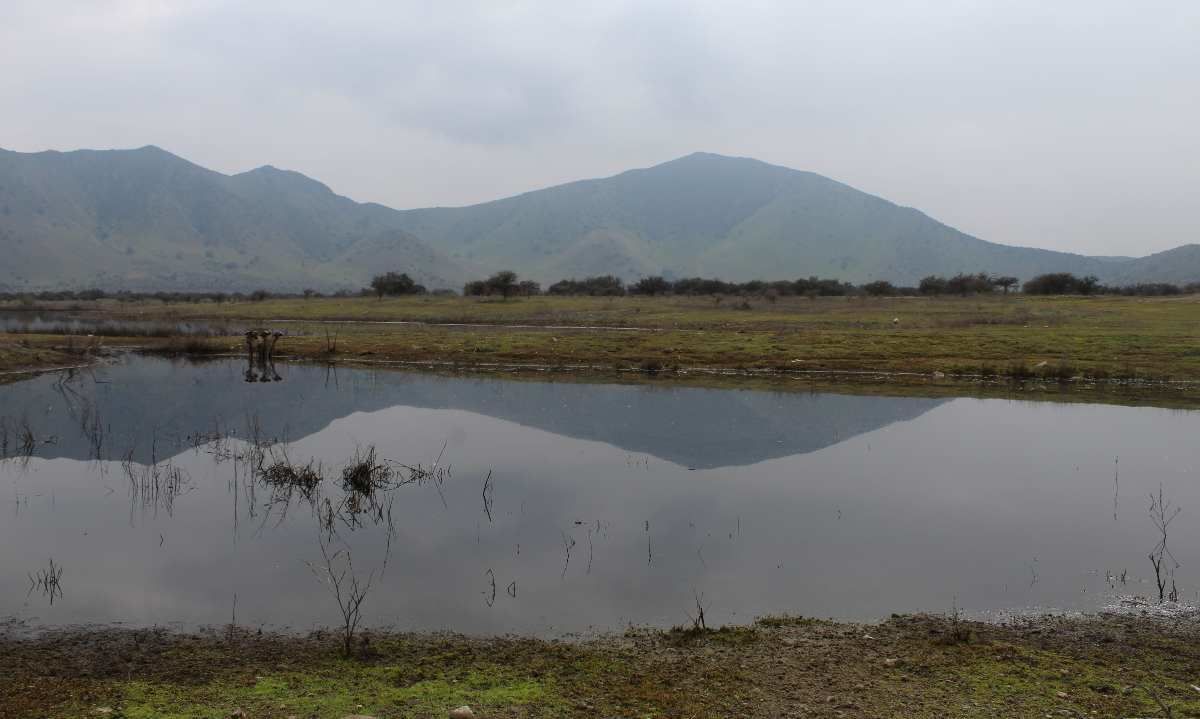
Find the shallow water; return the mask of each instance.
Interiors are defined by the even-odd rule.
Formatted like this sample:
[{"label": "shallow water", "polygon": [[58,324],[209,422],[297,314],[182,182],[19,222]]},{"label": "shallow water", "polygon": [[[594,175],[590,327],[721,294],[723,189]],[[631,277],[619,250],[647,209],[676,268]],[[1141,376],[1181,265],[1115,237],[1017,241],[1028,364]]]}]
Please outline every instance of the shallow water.
[{"label": "shallow water", "polygon": [[[284,365],[249,383],[244,362],[194,364],[128,356],[94,372],[44,376],[0,387],[0,442],[11,457],[0,465],[0,613],[43,623],[220,624],[302,629],[337,622],[331,589],[320,581],[323,540],[330,554],[349,548],[357,575],[374,580],[363,611],[368,625],[488,633],[515,631],[542,634],[688,622],[699,597],[709,624],[744,621],[768,612],[869,619],[909,611],[1089,610],[1128,594],[1156,594],[1147,555],[1158,539],[1147,513],[1148,493],[1159,488],[1184,511],[1169,526],[1180,597],[1194,600],[1200,568],[1200,489],[1195,481],[1200,413],[1143,408],[996,400],[903,398],[527,381]],[[342,469],[372,446],[396,483],[413,475],[403,465],[440,468],[434,477],[363,496],[342,490]],[[294,465],[320,463],[325,480],[311,497],[273,490],[256,471],[285,456]],[[52,559],[61,572],[57,590],[39,584]],[[25,426],[35,442],[22,448]]]},{"label": "shallow water", "polygon": [[12,311],[0,311],[0,333],[91,334],[135,336],[161,336],[174,335],[197,336],[226,336],[239,334],[246,330],[240,325],[202,321],[175,322],[129,318],[115,318],[68,312]]}]

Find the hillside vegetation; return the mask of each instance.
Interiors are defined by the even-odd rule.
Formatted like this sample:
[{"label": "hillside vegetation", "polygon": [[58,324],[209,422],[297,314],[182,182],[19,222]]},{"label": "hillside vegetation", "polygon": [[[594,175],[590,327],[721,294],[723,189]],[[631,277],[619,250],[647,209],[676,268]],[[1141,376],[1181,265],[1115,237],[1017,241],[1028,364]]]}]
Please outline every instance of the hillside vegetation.
[{"label": "hillside vegetation", "polygon": [[1189,245],[1145,258],[1100,258],[995,244],[962,233],[921,213],[821,176],[748,159],[700,153],[608,178],[580,181],[469,207],[397,211],[380,205],[357,203],[302,175],[267,166],[232,176],[210,171],[153,146],[135,150],[22,153],[0,151],[0,248],[6,261],[0,273],[0,291],[95,287],[140,290],[357,290],[379,271],[404,272],[430,289],[460,288],[466,279],[507,268],[544,284],[576,276],[612,274],[629,282],[648,275],[718,277],[725,280],[776,280],[818,276],[859,283],[881,280],[913,286],[924,276],[985,272],[1024,279],[1049,272],[1070,272],[1112,285],[1157,282],[1187,283],[1200,280],[1200,246]]},{"label": "hillside vegetation", "polygon": [[266,167],[231,176],[207,170],[152,146],[136,150],[25,154],[0,151],[0,248],[6,260],[0,274],[0,290],[45,287],[221,290],[266,287],[286,289],[356,287],[364,283],[376,266],[403,266],[430,287],[459,286],[465,277],[461,267],[399,227],[396,213],[382,206],[358,204],[299,174]]},{"label": "hillside vegetation", "polygon": [[506,266],[544,282],[580,275],[613,274],[627,279],[648,275],[720,277],[727,280],[778,279],[815,275],[861,283],[879,279],[912,286],[925,275],[983,271],[1026,278],[1052,271],[1072,272],[1119,284],[1156,279],[1177,281],[1200,278],[1200,247],[1180,249],[1175,256],[1144,259],[1100,258],[994,244],[966,235],[911,208],[902,207],[817,174],[770,165],[751,159],[698,153],[653,167],[626,172],[610,178],[577,182],[470,207],[414,210],[404,213],[407,229],[457,258],[492,267]]}]

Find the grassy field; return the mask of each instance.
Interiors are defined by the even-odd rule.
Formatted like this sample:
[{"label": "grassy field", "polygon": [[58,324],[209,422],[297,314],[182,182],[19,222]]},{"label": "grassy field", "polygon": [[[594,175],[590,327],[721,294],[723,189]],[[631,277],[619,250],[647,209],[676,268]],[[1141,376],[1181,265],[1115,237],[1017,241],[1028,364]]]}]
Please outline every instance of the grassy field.
[{"label": "grassy field", "polygon": [[20,378],[18,371],[27,368],[39,368],[43,369],[75,365],[88,360],[63,349],[54,348],[64,344],[61,338],[53,338],[51,342],[43,338],[37,343],[23,342],[19,338],[8,341],[0,341],[0,383]]},{"label": "grassy field", "polygon": [[376,299],[360,298],[286,299],[230,303],[179,303],[167,305],[154,301],[123,303],[111,301],[57,304],[56,309],[98,310],[113,316],[204,318],[343,320],[555,325],[700,329],[726,328],[770,330],[797,329],[890,329],[896,317],[905,329],[960,329],[973,326],[1084,325],[1099,328],[1127,327],[1127,322],[1200,321],[1194,312],[1200,305],[1200,295],[1154,298],[1106,296],[1088,297],[1046,297],[1015,294],[967,297],[904,297],[884,298],[854,297],[780,298],[773,303],[758,297],[569,297],[545,296],[504,299],[425,296]]},{"label": "grassy field", "polygon": [[[631,369],[672,372],[692,370],[766,370],[799,374],[866,373],[1099,380],[1200,381],[1200,298],[1053,297],[996,296],[972,298],[784,298],[775,303],[755,298],[519,298],[509,300],[441,297],[280,300],[220,304],[84,303],[58,307],[103,317],[171,321],[218,320],[235,324],[278,327],[289,332],[278,353],[295,357],[348,360],[362,359],[461,365],[540,365],[604,371]],[[239,338],[205,340],[210,351],[241,351]],[[24,337],[27,342],[54,347],[53,338]],[[20,337],[8,334],[0,342],[11,346]],[[161,344],[142,338],[125,343]],[[104,338],[108,344],[121,344],[121,338]]]},{"label": "grassy field", "polygon": [[240,710],[253,719],[294,717],[332,719],[359,713],[385,719],[446,716],[448,709],[467,703],[482,717],[1053,717],[1197,716],[1200,694],[1193,686],[1200,667],[1200,646],[1195,623],[1165,623],[1133,618],[1043,619],[1015,626],[977,624],[932,617],[898,617],[882,624],[862,625],[787,618],[764,619],[751,626],[715,630],[638,631],[573,643],[515,638],[473,639],[449,635],[375,635],[358,657],[342,658],[332,638],[272,636],[239,631],[189,635],[129,630],[67,630],[31,640],[0,636],[0,715],[10,719],[103,716],[131,719],[225,719]]}]

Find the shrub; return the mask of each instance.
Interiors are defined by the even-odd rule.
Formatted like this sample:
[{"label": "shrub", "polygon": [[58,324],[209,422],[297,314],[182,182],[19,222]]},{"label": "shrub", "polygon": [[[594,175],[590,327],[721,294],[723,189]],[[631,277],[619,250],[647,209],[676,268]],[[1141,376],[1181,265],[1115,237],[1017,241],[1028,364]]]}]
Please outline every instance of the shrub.
[{"label": "shrub", "polygon": [[992,279],[986,273],[970,274],[959,273],[945,282],[945,291],[964,296],[971,294],[982,294],[992,292],[995,286]]},{"label": "shrub", "polygon": [[468,282],[464,287],[463,294],[467,296],[489,296],[498,294],[506,298],[521,292],[521,285],[525,286],[526,291],[536,289],[540,293],[540,286],[532,282],[522,283],[518,282],[518,274],[512,271],[506,270],[495,273],[487,279]]},{"label": "shrub", "polygon": [[654,276],[643,278],[629,287],[629,292],[633,294],[646,295],[657,295],[669,293],[672,289],[672,284],[661,276]]},{"label": "shrub", "polygon": [[1063,272],[1038,275],[1024,284],[1023,290],[1026,294],[1045,295],[1055,295],[1072,294],[1091,295],[1100,290],[1099,280],[1094,276],[1088,276],[1080,278],[1070,273]]},{"label": "shrub", "polygon": [[920,294],[930,296],[937,296],[946,292],[947,288],[947,280],[943,277],[935,275],[925,277],[921,280],[918,286],[918,290]]},{"label": "shrub", "polygon": [[581,280],[572,279],[562,280],[551,285],[547,290],[547,294],[562,295],[616,296],[624,296],[625,288],[621,279],[611,275],[605,275],[585,278]]},{"label": "shrub", "polygon": [[891,296],[897,293],[896,287],[891,283],[887,281],[879,280],[867,284],[863,286],[863,290],[869,295],[874,296]]},{"label": "shrub", "polygon": [[373,277],[370,284],[370,288],[377,297],[381,298],[386,295],[391,296],[422,294],[426,293],[426,287],[416,283],[407,273],[387,272],[387,273]]}]

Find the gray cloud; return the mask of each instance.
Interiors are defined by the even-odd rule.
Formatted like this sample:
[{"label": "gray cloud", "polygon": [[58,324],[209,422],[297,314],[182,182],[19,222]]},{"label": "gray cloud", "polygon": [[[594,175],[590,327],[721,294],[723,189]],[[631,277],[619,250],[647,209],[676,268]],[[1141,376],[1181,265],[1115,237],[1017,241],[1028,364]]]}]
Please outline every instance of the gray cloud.
[{"label": "gray cloud", "polygon": [[656,163],[697,149],[748,156],[829,175],[995,241],[1105,254],[1143,254],[1200,239],[1193,205],[1200,165],[1200,48],[1200,4],[1162,1],[944,2],[538,2],[199,2],[11,0],[0,7],[0,146],[22,150],[159,145],[214,169],[232,173],[267,163],[303,171],[351,197],[402,207],[470,203],[561,182]]}]

